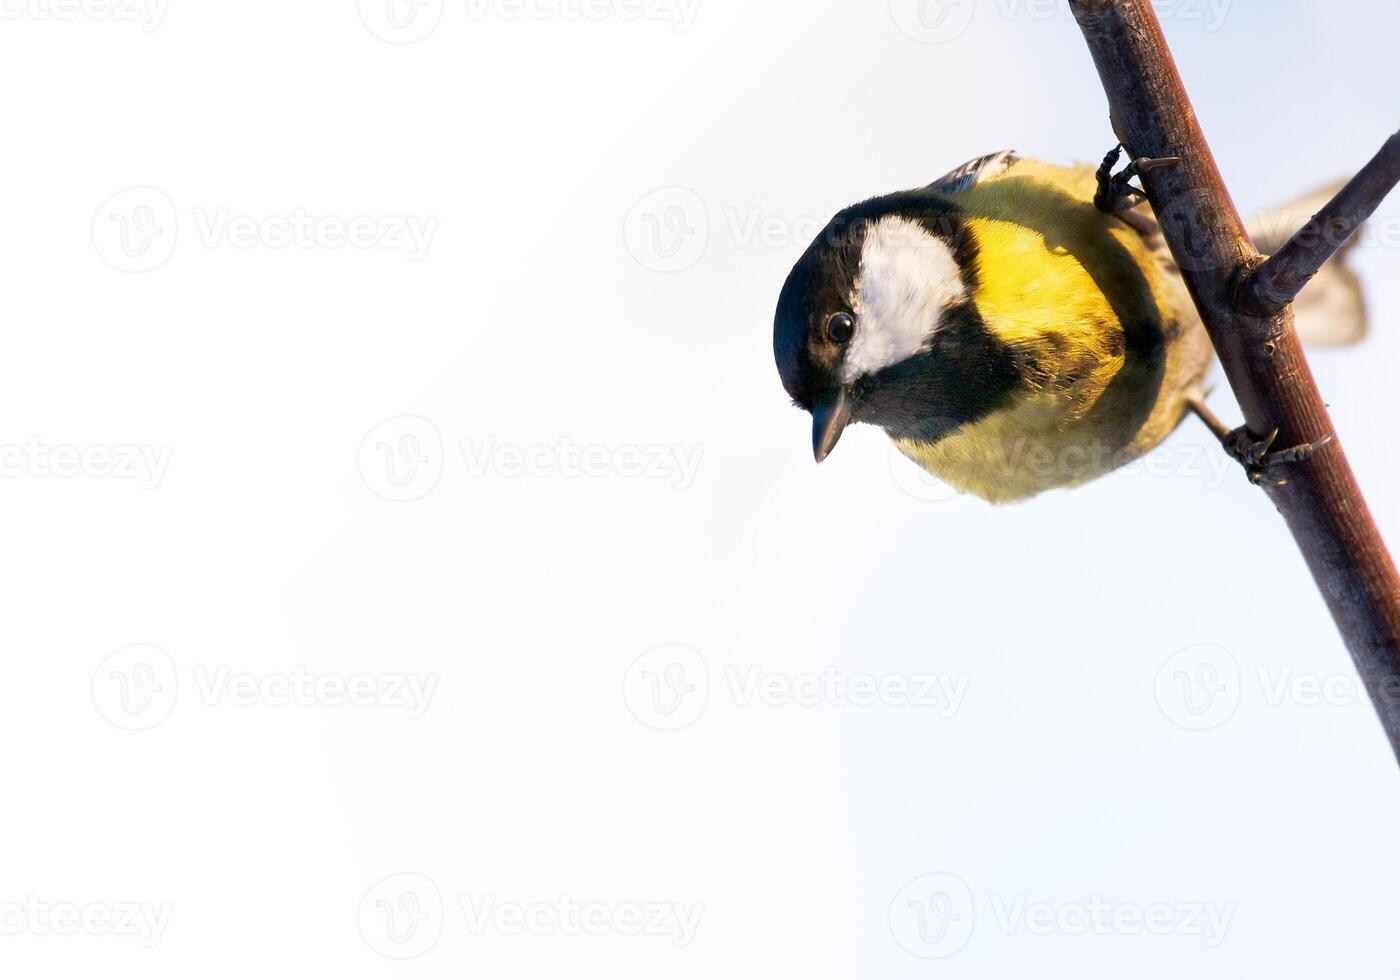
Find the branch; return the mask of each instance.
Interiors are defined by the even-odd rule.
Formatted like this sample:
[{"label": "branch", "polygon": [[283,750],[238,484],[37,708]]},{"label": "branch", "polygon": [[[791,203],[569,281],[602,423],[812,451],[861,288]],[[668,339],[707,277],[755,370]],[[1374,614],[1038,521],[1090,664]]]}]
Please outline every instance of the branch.
[{"label": "branch", "polygon": [[[1310,463],[1289,466],[1287,484],[1265,487],[1288,525],[1340,629],[1396,753],[1400,758],[1400,578],[1370,513],[1339,442],[1296,335],[1291,305],[1263,317],[1242,307],[1239,287],[1266,263],[1253,246],[1217,168],[1149,0],[1069,0],[1107,92],[1117,135],[1134,157],[1182,157],[1182,164],[1145,174],[1143,182],[1167,240],[1196,303],[1251,431],[1261,435],[1280,428],[1280,446],[1332,440]],[[1354,218],[1389,164],[1391,145],[1377,163],[1339,196],[1339,215]],[[1307,263],[1284,257],[1274,269],[1305,268]]]},{"label": "branch", "polygon": [[1326,262],[1342,248],[1400,181],[1400,133],[1394,134],[1371,163],[1279,251],[1252,275],[1243,288],[1241,302],[1248,311],[1262,317],[1273,317],[1293,301]]}]

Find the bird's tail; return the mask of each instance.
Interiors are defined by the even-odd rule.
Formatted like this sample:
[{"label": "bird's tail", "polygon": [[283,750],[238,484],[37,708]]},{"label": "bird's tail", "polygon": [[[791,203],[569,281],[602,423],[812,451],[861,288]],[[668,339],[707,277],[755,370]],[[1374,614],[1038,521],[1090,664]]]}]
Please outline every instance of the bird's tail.
[{"label": "bird's tail", "polygon": [[[1368,313],[1360,279],[1347,265],[1347,259],[1359,240],[1359,233],[1329,261],[1302,292],[1295,303],[1297,327],[1303,343],[1313,346],[1343,346],[1360,342],[1368,332]],[[1287,206],[1261,213],[1249,225],[1249,232],[1259,250],[1266,255],[1272,255],[1281,247],[1336,195],[1342,184],[1312,193]]]}]

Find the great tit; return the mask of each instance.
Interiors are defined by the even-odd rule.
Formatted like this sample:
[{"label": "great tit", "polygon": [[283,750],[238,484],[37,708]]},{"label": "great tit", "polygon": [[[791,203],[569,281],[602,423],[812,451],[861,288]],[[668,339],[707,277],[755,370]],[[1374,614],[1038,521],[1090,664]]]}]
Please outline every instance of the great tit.
[{"label": "great tit", "polygon": [[[823,462],[852,422],[882,427],[903,454],[952,487],[998,504],[1020,501],[1051,489],[1081,485],[1141,457],[1165,440],[1199,401],[1214,355],[1198,314],[1149,209],[1095,206],[1104,184],[1093,167],[1049,165],[1004,152],[976,159],[926,187],[876,198],[839,212],[801,257],[780,292],[773,345],[783,386],[797,406],[812,414],[814,457]],[[1365,315],[1356,278],[1339,265],[1329,266],[1299,302],[1300,327],[1321,320],[1331,342],[1353,341],[1365,332]],[[1255,235],[1268,252],[1311,215],[1275,213]]]}]

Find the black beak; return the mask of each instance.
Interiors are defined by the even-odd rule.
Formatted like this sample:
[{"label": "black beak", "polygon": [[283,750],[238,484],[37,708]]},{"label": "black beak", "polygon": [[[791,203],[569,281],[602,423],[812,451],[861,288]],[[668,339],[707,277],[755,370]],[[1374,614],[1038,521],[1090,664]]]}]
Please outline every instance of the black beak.
[{"label": "black beak", "polygon": [[817,464],[823,462],[835,448],[851,419],[851,410],[845,390],[841,389],[831,395],[827,396],[815,405],[812,412],[813,420],[813,450]]}]

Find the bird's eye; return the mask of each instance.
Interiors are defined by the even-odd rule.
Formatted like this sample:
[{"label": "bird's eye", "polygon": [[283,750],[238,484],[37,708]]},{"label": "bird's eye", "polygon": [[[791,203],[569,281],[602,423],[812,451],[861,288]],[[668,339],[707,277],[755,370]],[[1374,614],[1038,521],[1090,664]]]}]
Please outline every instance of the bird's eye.
[{"label": "bird's eye", "polygon": [[850,341],[855,331],[855,319],[847,312],[838,312],[828,319],[825,329],[828,339],[835,344],[841,345]]}]

